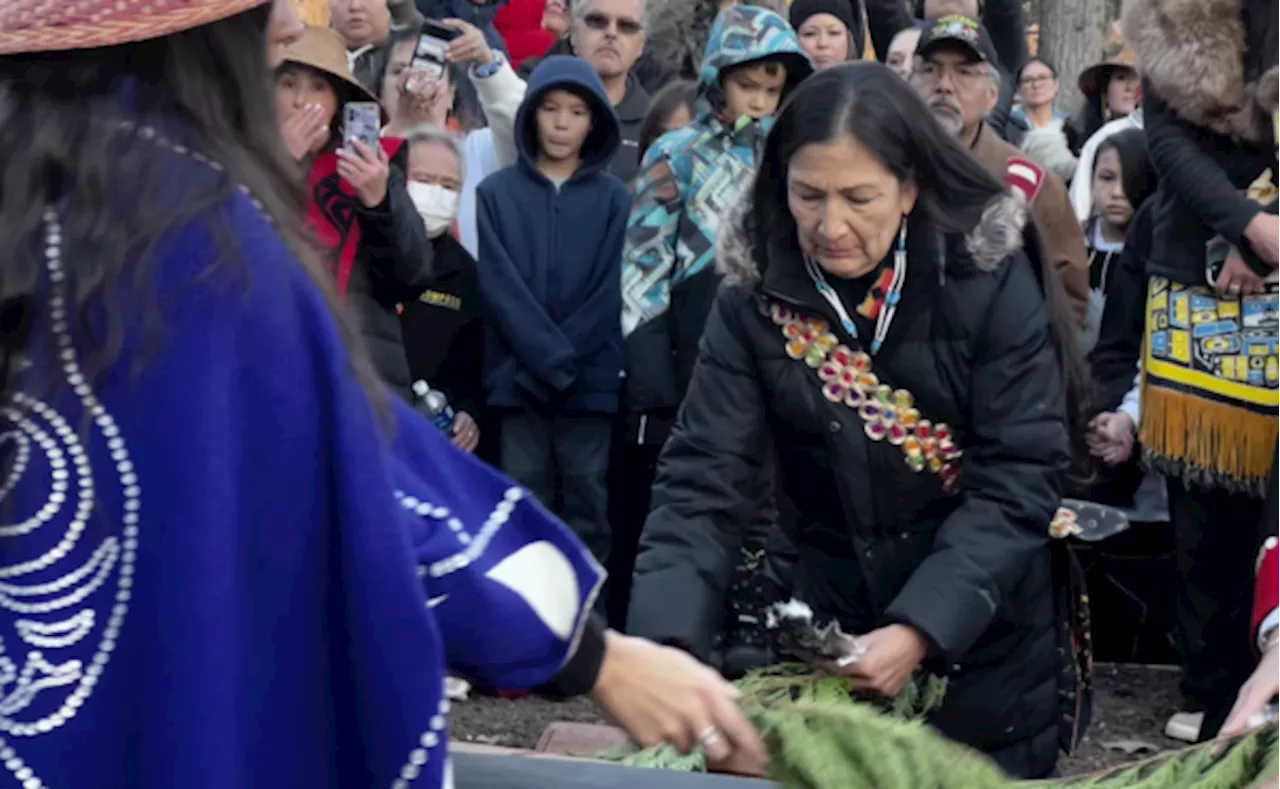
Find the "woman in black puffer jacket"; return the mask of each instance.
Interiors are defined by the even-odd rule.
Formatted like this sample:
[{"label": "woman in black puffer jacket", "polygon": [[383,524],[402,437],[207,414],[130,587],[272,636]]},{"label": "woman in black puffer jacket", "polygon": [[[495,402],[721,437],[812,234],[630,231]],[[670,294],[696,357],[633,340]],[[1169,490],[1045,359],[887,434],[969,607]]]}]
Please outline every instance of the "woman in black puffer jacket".
[{"label": "woman in black puffer jacket", "polygon": [[[1141,72],[1144,125],[1152,163],[1161,175],[1152,216],[1152,245],[1145,269],[1148,288],[1141,306],[1148,329],[1143,346],[1142,423],[1140,433],[1146,463],[1166,476],[1177,569],[1176,625],[1184,672],[1185,709],[1171,718],[1165,732],[1181,739],[1211,739],[1228,713],[1236,690],[1256,664],[1247,643],[1233,635],[1249,628],[1250,588],[1238,579],[1247,576],[1257,554],[1252,531],[1222,524],[1254,524],[1262,519],[1277,436],[1275,276],[1280,260],[1280,225],[1276,218],[1277,141],[1275,128],[1279,82],[1277,0],[1128,0],[1122,22]],[[1161,324],[1160,300],[1193,304],[1188,357],[1161,349],[1166,336],[1180,340],[1176,315],[1167,328]]]},{"label": "woman in black puffer jacket", "polygon": [[881,64],[838,64],[805,80],[776,119],[744,218],[722,225],[719,261],[726,279],[704,333],[693,381],[663,453],[642,540],[628,624],[631,632],[705,656],[759,477],[760,458],[776,455],[782,491],[794,507],[788,529],[798,547],[794,593],[822,619],[836,619],[866,647],[865,656],[843,669],[865,691],[893,696],[918,666],[951,678],[944,705],[930,719],[944,734],[985,751],[1014,777],[1042,777],[1053,772],[1059,750],[1062,666],[1049,525],[1061,498],[1084,380],[1061,292],[1024,239],[1025,202],[1008,194],[940,128],[907,85]]},{"label": "woman in black puffer jacket", "polygon": [[410,376],[397,310],[400,303],[417,298],[431,277],[432,252],[426,229],[406,189],[404,176],[409,148],[401,140],[383,139],[376,151],[344,138],[343,107],[349,102],[378,102],[352,76],[341,39],[331,29],[311,27],[286,48],[276,74],[277,107],[287,148],[307,167],[308,220],[319,242],[328,249],[340,299],[355,313],[374,366],[388,386],[408,401],[412,396]]}]

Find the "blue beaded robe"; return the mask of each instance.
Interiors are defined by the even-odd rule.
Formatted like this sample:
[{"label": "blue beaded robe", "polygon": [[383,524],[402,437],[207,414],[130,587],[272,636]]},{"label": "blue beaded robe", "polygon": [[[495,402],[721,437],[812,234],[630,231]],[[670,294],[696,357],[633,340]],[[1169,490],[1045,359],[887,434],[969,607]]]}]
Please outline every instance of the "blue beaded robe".
[{"label": "blue beaded robe", "polygon": [[[445,666],[505,688],[531,687],[551,679],[572,654],[604,574],[568,531],[508,481],[461,452],[392,395],[381,421],[355,376],[345,348],[323,300],[251,197],[229,184],[218,166],[141,128],[125,144],[132,155],[151,157],[159,168],[167,207],[204,200],[163,234],[150,257],[140,296],[115,292],[122,345],[106,371],[91,374],[80,317],[67,304],[83,260],[94,251],[71,237],[66,209],[47,209],[41,245],[47,265],[25,367],[0,417],[0,786],[114,789],[293,787],[439,787],[447,784]],[[90,328],[109,325],[100,308],[89,313]]]}]

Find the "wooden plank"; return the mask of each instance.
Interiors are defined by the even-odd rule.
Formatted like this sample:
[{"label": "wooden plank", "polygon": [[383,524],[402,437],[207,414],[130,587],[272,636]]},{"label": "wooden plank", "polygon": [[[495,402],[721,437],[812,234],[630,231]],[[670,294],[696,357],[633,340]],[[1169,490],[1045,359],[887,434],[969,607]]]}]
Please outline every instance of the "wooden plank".
[{"label": "wooden plank", "polygon": [[570,756],[564,754],[539,752],[531,750],[486,744],[461,741],[451,741],[449,745],[449,753],[464,753],[480,755],[566,760],[571,761],[593,761],[587,758]]},{"label": "wooden plank", "polygon": [[559,721],[549,724],[543,732],[535,748],[539,752],[591,758],[602,752],[618,750],[631,744],[630,737],[622,730],[616,727],[606,725]]},{"label": "wooden plank", "polygon": [[610,763],[522,752],[524,759],[508,754],[478,752],[463,743],[450,744],[456,789],[776,789],[776,785],[764,780],[668,770],[657,770]]}]

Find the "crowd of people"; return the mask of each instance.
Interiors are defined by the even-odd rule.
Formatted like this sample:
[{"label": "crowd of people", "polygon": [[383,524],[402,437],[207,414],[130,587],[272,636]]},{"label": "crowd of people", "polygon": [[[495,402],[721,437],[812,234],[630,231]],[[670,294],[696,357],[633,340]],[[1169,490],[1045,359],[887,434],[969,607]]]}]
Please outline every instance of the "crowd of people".
[{"label": "crowd of people", "polygon": [[[0,189],[0,231],[14,243],[0,275],[4,376],[0,565],[0,756],[22,786],[450,785],[445,677],[454,673],[501,693],[589,694],[639,742],[702,748],[724,770],[761,772],[765,756],[726,679],[786,658],[768,637],[766,611],[793,598],[858,638],[857,657],[831,666],[863,693],[892,697],[922,671],[950,679],[931,724],[1022,778],[1048,778],[1088,725],[1092,662],[1086,580],[1071,547],[1080,530],[1064,498],[1119,507],[1133,530],[1172,542],[1177,582],[1147,593],[1168,597],[1186,698],[1166,733],[1192,742],[1251,726],[1277,693],[1276,536],[1278,357],[1276,0],[1128,0],[1096,63],[1071,78],[1028,52],[1021,2],[1005,0],[159,0],[50,5],[17,0],[0,9],[0,137],[11,142]],[[1076,80],[1085,104],[1071,115],[1056,103],[1061,78]]]}]

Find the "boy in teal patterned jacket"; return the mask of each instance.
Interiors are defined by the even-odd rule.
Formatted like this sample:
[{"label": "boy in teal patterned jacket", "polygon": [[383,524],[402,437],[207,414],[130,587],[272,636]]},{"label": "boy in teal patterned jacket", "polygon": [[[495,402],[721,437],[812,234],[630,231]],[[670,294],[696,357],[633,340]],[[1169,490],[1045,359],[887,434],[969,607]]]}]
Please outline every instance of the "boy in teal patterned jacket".
[{"label": "boy in teal patterned jacket", "polygon": [[[719,280],[714,271],[715,241],[721,220],[752,182],[763,142],[782,97],[813,70],[792,29],[781,17],[760,7],[732,6],[721,13],[713,25],[699,75],[694,122],[660,137],[645,154],[634,188],[635,200],[628,224],[622,262],[623,313],[622,321],[627,361],[627,403],[630,413],[649,427],[671,420],[687,387],[700,337]],[[661,444],[666,435],[639,436],[639,443]]]},{"label": "boy in teal patterned jacket", "polygon": [[[627,440],[615,457],[614,496],[631,500],[618,489],[635,487],[633,512],[647,513],[647,494],[659,453],[690,380],[700,338],[719,283],[714,264],[716,239],[721,222],[752,183],[772,117],[786,93],[814,70],[791,27],[782,17],[761,7],[733,6],[720,13],[713,24],[700,70],[693,123],[660,137],[645,154],[634,188],[635,202],[628,224],[622,260],[623,328],[626,378]],[[747,591],[763,581],[755,570],[766,537],[777,521],[771,494],[762,497],[731,594],[732,611],[721,649],[722,670],[731,677],[767,658],[761,629],[755,621],[759,594]],[[772,494],[773,485],[765,483],[761,492]]]}]

